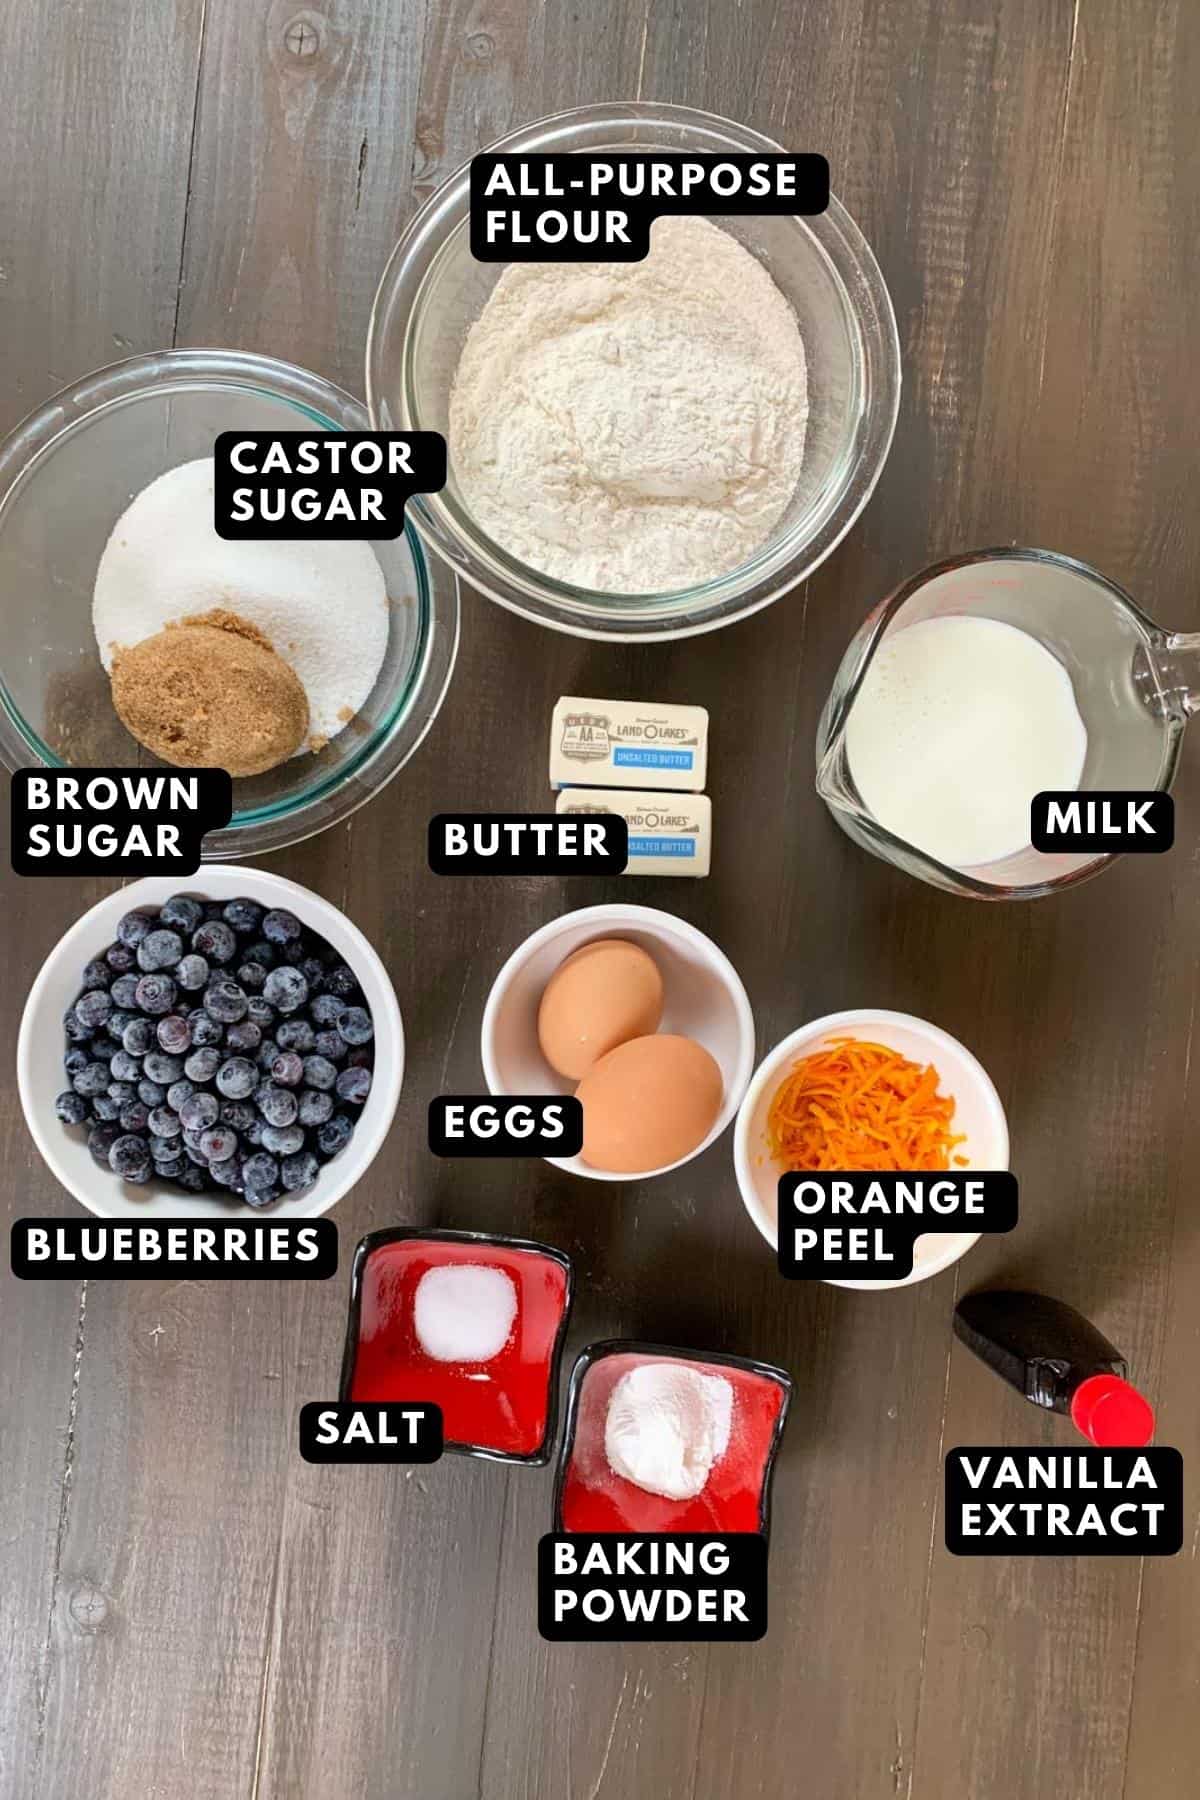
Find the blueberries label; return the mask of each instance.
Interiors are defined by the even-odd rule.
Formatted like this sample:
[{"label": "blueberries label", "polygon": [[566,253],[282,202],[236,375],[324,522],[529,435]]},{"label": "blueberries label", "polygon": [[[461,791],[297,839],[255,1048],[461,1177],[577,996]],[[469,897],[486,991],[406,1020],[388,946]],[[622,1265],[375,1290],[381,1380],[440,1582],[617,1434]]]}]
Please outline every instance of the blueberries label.
[{"label": "blueberries label", "polygon": [[1039,852],[1135,853],[1163,853],[1171,848],[1174,841],[1174,796],[1159,791],[1109,792],[1042,791],[1031,802],[1031,844]]},{"label": "blueberries label", "polygon": [[428,853],[431,871],[439,875],[613,875],[623,873],[628,859],[628,826],[625,818],[614,815],[490,814],[437,815],[429,822]]},{"label": "blueberries label", "polygon": [[158,1220],[134,1223],[28,1218],[15,1221],[10,1234],[13,1275],[25,1280],[109,1277],[161,1279],[169,1273],[174,1279],[328,1279],[336,1273],[338,1261],[337,1225],[331,1220],[259,1222]]},{"label": "blueberries label", "polygon": [[576,1096],[505,1096],[502,1100],[479,1096],[444,1095],[433,1098],[429,1110],[429,1147],[434,1154],[445,1157],[577,1156],[583,1142],[583,1108]]},{"label": "blueberries label", "polygon": [[651,222],[665,215],[817,215],[827,210],[831,191],[828,161],[822,154],[742,154],[694,156],[661,152],[555,154],[481,154],[472,159],[470,177],[470,248],[478,261],[639,261],[648,254]]},{"label": "blueberries label", "polygon": [[301,1456],[310,1463],[362,1464],[432,1463],[443,1454],[443,1418],[439,1405],[404,1402],[310,1402],[301,1407],[299,1418],[299,1445]]},{"label": "blueberries label", "polygon": [[956,1555],[1102,1555],[1171,1556],[1181,1550],[1183,1539],[1183,1462],[1176,1448],[1111,1449],[1059,1447],[1045,1449],[957,1448],[948,1451],[945,1466],[945,1537],[947,1550]]},{"label": "blueberries label", "polygon": [[789,1279],[900,1279],[912,1273],[915,1239],[927,1233],[1011,1231],[1017,1223],[1018,1193],[1016,1177],[1007,1171],[927,1173],[789,1173],[779,1177],[778,1256],[780,1272]]},{"label": "blueberries label", "polygon": [[758,1641],[767,1631],[767,1540],[759,1534],[661,1533],[646,1538],[627,1533],[573,1534],[553,1533],[541,1537],[538,1550],[538,1629],[548,1641]]},{"label": "blueberries label", "polygon": [[228,825],[232,815],[232,777],[224,770],[210,769],[175,773],[137,772],[126,769],[77,769],[72,772],[24,769],[13,774],[11,786],[11,858],[17,875],[191,875],[200,868],[203,836]]},{"label": "blueberries label", "polygon": [[436,492],[445,485],[447,470],[445,439],[437,432],[272,433],[226,431],[216,436],[214,450],[214,524],[218,535],[227,540],[397,538],[403,530],[405,504],[414,494]]}]

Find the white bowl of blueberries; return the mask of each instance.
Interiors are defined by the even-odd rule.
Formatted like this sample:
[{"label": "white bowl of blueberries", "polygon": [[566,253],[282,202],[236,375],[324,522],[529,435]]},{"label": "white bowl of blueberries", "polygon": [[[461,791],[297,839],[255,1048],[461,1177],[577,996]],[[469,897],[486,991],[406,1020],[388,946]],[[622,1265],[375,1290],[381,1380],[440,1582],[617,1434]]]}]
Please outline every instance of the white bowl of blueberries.
[{"label": "white bowl of blueberries", "polygon": [[330,903],[288,879],[247,868],[208,864],[191,885],[158,876],[134,883],[99,902],[66,933],[44,963],[26,1002],[18,1042],[18,1086],[27,1123],[41,1154],[58,1180],[93,1213],[106,1218],[227,1218],[247,1209],[293,1218],[314,1217],[328,1210],[365,1172],[383,1143],[399,1100],[405,1042],[399,1007],[386,969],[362,933]]}]

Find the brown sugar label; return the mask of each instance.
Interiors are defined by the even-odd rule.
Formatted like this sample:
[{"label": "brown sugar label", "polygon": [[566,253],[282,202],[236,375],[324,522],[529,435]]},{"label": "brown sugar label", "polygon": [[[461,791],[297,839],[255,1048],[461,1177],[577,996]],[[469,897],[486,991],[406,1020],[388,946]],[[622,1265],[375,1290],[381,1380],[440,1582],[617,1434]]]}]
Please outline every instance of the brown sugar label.
[{"label": "brown sugar label", "polygon": [[211,768],[169,772],[84,768],[71,770],[23,769],[13,774],[11,786],[11,859],[17,875],[192,875],[199,869],[204,835],[227,826],[233,814],[232,781],[227,770]]}]

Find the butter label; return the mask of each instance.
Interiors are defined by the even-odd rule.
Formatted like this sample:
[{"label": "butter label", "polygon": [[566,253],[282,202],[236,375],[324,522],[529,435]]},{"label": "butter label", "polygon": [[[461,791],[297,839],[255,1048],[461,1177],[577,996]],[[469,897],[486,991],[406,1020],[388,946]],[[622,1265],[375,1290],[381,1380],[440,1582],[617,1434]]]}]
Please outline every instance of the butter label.
[{"label": "butter label", "polygon": [[699,793],[706,786],[708,718],[706,709],[693,706],[592,699],[566,695],[557,702],[552,719],[549,767],[550,785],[556,789],[574,785],[619,787],[639,783],[665,789]]},{"label": "butter label", "polygon": [[567,788],[559,793],[556,805],[558,814],[603,816],[615,815],[625,820],[628,833],[628,857],[624,871],[628,875],[708,876],[711,864],[712,816],[711,801],[706,795],[628,790],[607,790],[602,793],[584,788]]}]

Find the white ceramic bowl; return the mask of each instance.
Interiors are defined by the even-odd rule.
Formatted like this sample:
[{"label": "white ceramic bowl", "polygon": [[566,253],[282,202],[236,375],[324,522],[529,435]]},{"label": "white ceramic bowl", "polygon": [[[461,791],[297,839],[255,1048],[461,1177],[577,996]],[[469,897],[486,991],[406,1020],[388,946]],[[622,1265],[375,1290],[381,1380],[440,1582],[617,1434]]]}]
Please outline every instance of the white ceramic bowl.
[{"label": "white ceramic bowl", "polygon": [[[121,888],[96,904],[71,927],[48,956],[31,988],[22,1017],[17,1050],[18,1087],[26,1121],[40,1153],[59,1182],[94,1215],[115,1219],[308,1218],[325,1213],[364,1175],[384,1141],[400,1095],[404,1065],[404,1036],[399,1006],[387,971],[364,935],[339,910],[313,892],[285,878],[246,867],[210,863],[194,877],[150,877]],[[55,1113],[55,1099],[67,1084],[63,1071],[63,1017],[78,993],[83,966],[113,943],[119,918],[134,907],[160,904],[179,891],[221,902],[243,894],[269,907],[286,907],[339,951],[358,977],[374,1020],[375,1063],[373,1084],[350,1144],[325,1166],[313,1186],[257,1214],[230,1195],[191,1194],[162,1182],[133,1187],[94,1164],[81,1129],[64,1126]]]},{"label": "white ceramic bowl", "polygon": [[[939,1028],[916,1017],[898,1012],[856,1009],[825,1016],[791,1033],[770,1052],[756,1071],[740,1107],[734,1135],[734,1162],[742,1199],[751,1218],[772,1247],[777,1247],[778,1166],[768,1156],[766,1127],[770,1101],[787,1071],[795,1062],[841,1035],[882,1043],[914,1061],[935,1064],[941,1077],[940,1091],[955,1098],[954,1128],[966,1136],[954,1154],[966,1157],[966,1167],[1000,1171],[1008,1168],[1009,1144],[1006,1116],[993,1083],[977,1059],[958,1041]],[[912,1274],[899,1280],[838,1281],[830,1284],[858,1289],[879,1289],[905,1286],[928,1278],[951,1266],[978,1241],[979,1233],[925,1234],[916,1239]]]},{"label": "white ceramic bowl", "polygon": [[708,1050],[720,1066],[724,1082],[723,1106],[711,1131],[687,1158],[637,1175],[611,1173],[590,1167],[579,1157],[546,1159],[558,1167],[597,1181],[634,1181],[662,1174],[691,1160],[709,1146],[731,1122],[752,1073],[755,1049],[753,1016],[745,989],[729,960],[710,939],[687,923],[661,911],[636,905],[606,904],[567,913],[531,934],[505,963],[490,991],[483,1018],[480,1048],[487,1085],[492,1094],[571,1094],[575,1085],[555,1073],[544,1060],[537,1038],[537,1013],[543,991],[560,962],[584,944],[597,938],[620,937],[640,945],[655,959],[664,980],[664,1010],[660,1031],[691,1036]]}]

